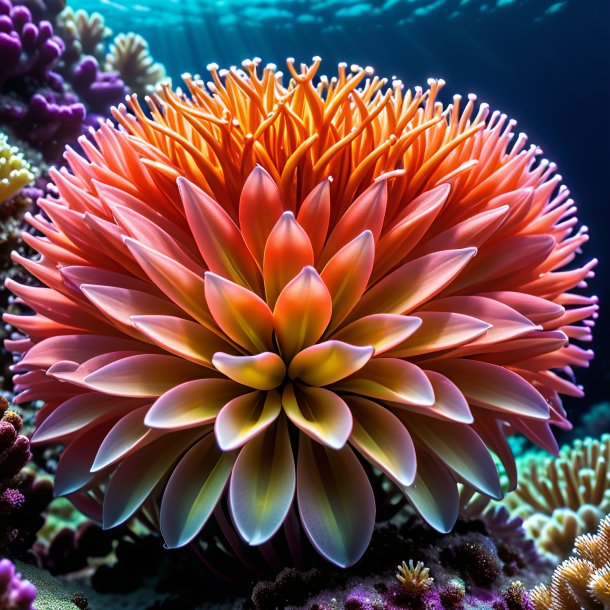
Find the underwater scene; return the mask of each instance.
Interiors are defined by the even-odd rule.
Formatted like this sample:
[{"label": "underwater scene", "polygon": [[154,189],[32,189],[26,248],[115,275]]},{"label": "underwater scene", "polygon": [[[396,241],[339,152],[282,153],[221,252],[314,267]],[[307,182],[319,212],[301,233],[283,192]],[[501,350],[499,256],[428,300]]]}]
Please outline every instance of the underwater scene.
[{"label": "underwater scene", "polygon": [[610,181],[610,1],[597,0],[0,0],[0,306],[2,310],[0,389],[0,610],[610,610],[610,327],[607,321]]}]

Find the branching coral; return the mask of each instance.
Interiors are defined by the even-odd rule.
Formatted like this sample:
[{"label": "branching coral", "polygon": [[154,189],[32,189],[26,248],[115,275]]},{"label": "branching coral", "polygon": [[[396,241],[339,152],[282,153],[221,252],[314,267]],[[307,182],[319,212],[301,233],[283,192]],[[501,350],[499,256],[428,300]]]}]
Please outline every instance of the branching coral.
[{"label": "branching coral", "polygon": [[105,24],[104,16],[97,12],[90,14],[82,9],[75,11],[71,7],[67,7],[57,16],[57,31],[66,44],[66,61],[71,64],[83,55],[90,55],[100,62],[104,59],[105,51],[105,40],[113,33]]},{"label": "branching coral", "polygon": [[0,559],[0,608],[3,610],[34,610],[33,604],[36,597],[36,588],[29,581],[22,579],[20,574],[15,572],[15,567],[11,561],[7,559]]},{"label": "branching coral", "polygon": [[44,236],[26,236],[43,261],[15,258],[48,287],[34,289],[9,280],[6,285],[37,314],[4,318],[29,336],[6,344],[22,356],[15,381],[19,401],[45,399],[34,440],[66,444],[56,472],[56,487],[112,527],[137,514],[159,525],[169,548],[188,544],[227,505],[232,522],[223,521],[225,536],[262,546],[281,529],[294,545],[303,531],[319,554],[342,567],[358,561],[369,543],[375,520],[375,499],[361,457],[394,481],[419,513],[441,532],[451,529],[458,514],[458,481],[496,498],[502,494],[491,450],[498,454],[514,483],[514,461],[504,435],[507,425],[553,452],[556,448],[549,425],[567,426],[559,394],[580,395],[582,390],[555,370],[588,364],[592,354],[572,342],[591,338],[587,321],[597,310],[595,299],[570,292],[591,276],[595,261],[566,270],[588,238],[573,216],[575,209],[552,164],[536,160],[540,150],[513,136],[514,122],[458,97],[446,110],[437,98],[443,82],[430,80],[428,90],[405,91],[398,80],[389,87],[367,68],[340,66],[337,77],[316,79],[319,58],[311,66],[287,64],[292,78],[286,86],[273,65],[259,72],[258,61],[243,63],[243,70],[220,71],[212,65],[210,86],[186,77],[190,100],[165,84],[147,116],[134,97],[114,113],[120,129],[104,124],[83,147],[87,158],[66,152],[72,172],[52,172],[60,198],[39,201],[43,214],[27,218]]},{"label": "branching coral", "polygon": [[609,607],[610,603],[610,515],[601,520],[597,534],[586,534],[576,539],[574,550],[576,556],[564,561],[554,572],[550,585],[540,585],[532,591],[531,596],[537,610],[598,610]]},{"label": "branching coral", "polygon": [[22,153],[16,147],[9,144],[6,134],[0,132],[0,205],[13,197],[22,189],[33,181],[34,177],[27,162],[24,158]]},{"label": "branching coral", "polygon": [[166,74],[164,66],[154,61],[150,53],[148,42],[140,35],[131,32],[127,34],[119,34],[114,40],[110,47],[110,51],[106,56],[105,69],[117,71],[131,91],[142,96],[150,92],[155,85],[165,78]]},{"label": "branching coral", "polygon": [[558,459],[549,459],[541,455],[528,456],[518,461],[519,484],[515,491],[507,495],[503,502],[514,516],[520,516],[525,519],[524,528],[542,551],[561,557],[568,557],[576,537],[586,532],[594,531],[603,517],[610,511],[610,435],[605,435],[599,440],[590,439],[578,440],[571,446],[562,447]]}]

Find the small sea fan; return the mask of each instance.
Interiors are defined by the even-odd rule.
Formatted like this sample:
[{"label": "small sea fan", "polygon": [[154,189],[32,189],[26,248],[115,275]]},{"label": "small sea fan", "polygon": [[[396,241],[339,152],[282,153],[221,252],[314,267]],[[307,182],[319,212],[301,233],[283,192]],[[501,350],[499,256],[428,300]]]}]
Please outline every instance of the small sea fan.
[{"label": "small sea fan", "polygon": [[502,494],[491,450],[499,456],[514,486],[516,469],[504,432],[517,430],[547,450],[557,450],[549,425],[567,426],[559,395],[583,393],[571,380],[570,366],[587,364],[593,355],[569,342],[590,339],[595,299],[569,292],[591,275],[595,260],[582,267],[568,267],[587,238],[585,229],[575,230],[574,206],[554,169],[522,135],[513,140],[513,122],[481,105],[476,113],[474,95],[463,105],[459,95],[446,110],[436,98],[443,81],[429,81],[429,90],[405,91],[398,80],[390,88],[368,68],[339,66],[338,77],[315,79],[320,64],[289,66],[290,83],[271,65],[260,74],[257,60],[226,72],[211,66],[211,84],[185,78],[190,97],[165,85],[151,102],[149,119],[134,98],[113,113],[122,130],[105,124],[82,146],[87,159],[68,149],[65,155],[72,171],[51,172],[60,198],[39,201],[44,214],[28,218],[43,236],[23,238],[43,256],[38,262],[14,257],[47,287],[6,284],[36,315],[4,318],[29,336],[6,345],[24,356],[16,365],[17,402],[42,399],[34,441],[64,443],[55,488],[112,528],[140,511],[158,524],[169,548],[190,543],[225,497],[235,529],[251,546],[265,543],[286,523],[294,533],[295,513],[318,553],[342,567],[356,562],[368,545],[375,520],[375,502],[368,476],[372,465],[387,474],[429,524],[444,532],[452,528],[458,512],[458,481],[496,498]]},{"label": "small sea fan", "polygon": [[410,592],[421,591],[425,591],[431,587],[434,581],[429,575],[429,569],[425,567],[423,563],[418,561],[416,565],[411,558],[408,564],[404,561],[398,567],[398,572],[396,575],[397,580],[401,583],[405,591]]}]

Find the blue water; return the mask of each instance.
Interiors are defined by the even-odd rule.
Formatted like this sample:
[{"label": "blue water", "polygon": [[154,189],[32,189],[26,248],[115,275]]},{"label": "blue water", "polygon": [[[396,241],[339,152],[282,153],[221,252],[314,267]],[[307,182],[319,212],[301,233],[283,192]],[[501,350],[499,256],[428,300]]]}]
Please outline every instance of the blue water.
[{"label": "blue water", "polygon": [[280,66],[288,55],[306,62],[320,54],[329,73],[339,61],[373,66],[380,75],[400,77],[407,86],[424,84],[430,75],[447,80],[446,99],[454,93],[477,92],[479,99],[519,120],[520,129],[543,148],[545,156],[556,162],[580,209],[581,220],[592,228],[586,256],[602,259],[593,285],[602,300],[602,313],[596,334],[597,358],[589,371],[578,375],[588,391],[589,403],[607,400],[610,379],[610,329],[604,311],[610,299],[610,283],[605,280],[610,264],[610,234],[607,224],[610,201],[610,125],[607,115],[610,92],[610,0],[368,0],[211,0],[71,0],[70,6],[102,12],[114,33],[133,30],[148,38],[155,60],[163,62],[176,84],[183,72],[202,73],[211,61],[224,66],[237,65],[245,58],[259,57]]}]

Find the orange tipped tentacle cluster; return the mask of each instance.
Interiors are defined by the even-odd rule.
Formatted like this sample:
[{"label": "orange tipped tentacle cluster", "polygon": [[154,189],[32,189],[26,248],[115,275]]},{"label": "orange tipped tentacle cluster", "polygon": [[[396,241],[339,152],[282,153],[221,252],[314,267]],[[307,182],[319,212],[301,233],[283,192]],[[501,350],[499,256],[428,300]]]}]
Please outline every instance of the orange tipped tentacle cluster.
[{"label": "orange tipped tentacle cluster", "polygon": [[595,261],[579,268],[570,265],[587,238],[585,229],[575,231],[574,205],[551,164],[538,161],[538,148],[526,148],[524,135],[512,141],[514,123],[470,99],[444,108],[437,98],[443,82],[430,80],[428,91],[405,91],[398,80],[389,87],[368,68],[340,65],[337,77],[317,77],[318,58],[309,66],[288,61],[289,83],[270,65],[261,72],[257,60],[224,72],[210,65],[211,83],[185,76],[188,95],[164,85],[144,113],[135,96],[113,113],[121,128],[106,124],[82,143],[84,157],[69,149],[65,155],[71,169],[52,172],[60,197],[39,202],[44,214],[27,217],[40,234],[23,236],[42,256],[37,262],[16,257],[45,287],[6,284],[36,314],[4,317],[26,335],[6,345],[23,356],[16,366],[17,402],[44,399],[33,441],[65,443],[55,487],[113,527],[141,510],[152,516],[158,500],[160,529],[170,548],[191,542],[226,495],[234,527],[251,546],[268,542],[296,506],[309,540],[323,556],[343,567],[357,561],[369,542],[375,518],[375,501],[362,459],[383,471],[433,527],[448,532],[458,515],[458,481],[496,498],[501,492],[491,451],[500,457],[514,485],[515,467],[505,435],[515,429],[549,451],[557,449],[549,425],[567,425],[559,394],[582,394],[564,371],[587,364],[593,354],[570,342],[589,340],[597,301],[570,291],[590,277]]}]

